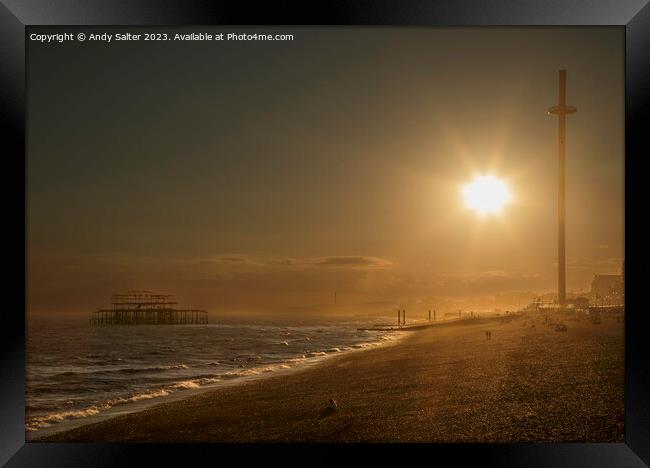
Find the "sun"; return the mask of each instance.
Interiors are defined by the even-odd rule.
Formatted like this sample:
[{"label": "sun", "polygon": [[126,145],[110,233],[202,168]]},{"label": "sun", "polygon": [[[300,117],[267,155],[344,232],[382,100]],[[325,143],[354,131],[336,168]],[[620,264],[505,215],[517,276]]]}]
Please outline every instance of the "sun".
[{"label": "sun", "polygon": [[472,209],[481,215],[496,214],[500,213],[505,205],[511,201],[512,196],[507,184],[503,181],[492,175],[481,175],[462,187],[462,196],[468,208]]}]

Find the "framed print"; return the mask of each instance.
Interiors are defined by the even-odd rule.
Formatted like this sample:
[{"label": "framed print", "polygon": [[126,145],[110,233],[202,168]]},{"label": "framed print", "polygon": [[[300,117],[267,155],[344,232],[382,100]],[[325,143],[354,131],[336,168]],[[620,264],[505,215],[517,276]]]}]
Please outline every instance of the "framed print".
[{"label": "framed print", "polygon": [[10,466],[113,466],[212,460],[216,463],[330,465],[357,456],[395,463],[407,457],[496,466],[643,466],[650,463],[648,338],[642,291],[648,279],[644,160],[647,153],[650,8],[644,0],[619,2],[439,1],[316,3],[286,2],[253,6],[224,2],[3,2],[0,8],[2,94],[9,264],[5,290],[10,300],[2,319],[2,462]]}]

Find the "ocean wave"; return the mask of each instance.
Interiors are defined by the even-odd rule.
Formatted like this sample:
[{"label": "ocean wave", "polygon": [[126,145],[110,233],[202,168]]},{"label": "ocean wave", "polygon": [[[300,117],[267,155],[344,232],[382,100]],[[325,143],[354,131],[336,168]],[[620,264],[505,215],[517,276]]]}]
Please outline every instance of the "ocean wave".
[{"label": "ocean wave", "polygon": [[94,375],[119,374],[133,374],[144,373],[159,372],[171,370],[188,369],[188,366],[184,364],[179,364],[175,365],[167,365],[147,367],[131,367],[116,369],[105,369],[93,371],[68,371],[56,374],[51,377],[54,379],[58,379],[70,377]]},{"label": "ocean wave", "polygon": [[395,335],[391,334],[392,335],[382,335],[378,336],[379,339],[383,341],[391,341],[395,340],[399,338],[399,335]]},{"label": "ocean wave", "polygon": [[26,390],[28,397],[31,395],[38,395],[42,397],[48,395],[58,395],[63,393],[68,394],[80,394],[95,393],[102,390],[103,385],[108,383],[102,379],[94,379],[90,382],[47,382],[40,384],[29,385]]},{"label": "ocean wave", "polygon": [[142,368],[127,368],[121,369],[114,371],[106,371],[108,372],[133,373],[137,373],[156,372],[169,370],[188,369],[188,366],[184,364],[177,364],[179,365],[174,365],[158,366]]},{"label": "ocean wave", "polygon": [[38,416],[30,418],[26,426],[27,431],[34,431],[45,427],[49,427],[53,424],[62,422],[68,420],[84,418],[97,415],[101,412],[118,405],[144,400],[166,396],[172,393],[166,389],[160,389],[158,390],[150,391],[133,395],[127,398],[118,397],[107,401],[103,404],[99,405],[94,405],[86,408],[52,413],[42,416]]},{"label": "ocean wave", "polygon": [[33,431],[44,427],[48,427],[55,423],[61,422],[66,420],[82,418],[99,414],[99,409],[94,406],[92,407],[80,410],[74,410],[55,413],[50,414],[33,418],[28,422],[27,429],[29,431]]},{"label": "ocean wave", "polygon": [[[127,399],[126,402],[134,402],[149,399],[161,397],[169,395],[171,392],[165,389],[160,389],[160,390],[139,394],[133,396]],[[113,406],[115,405],[110,405]]]},{"label": "ocean wave", "polygon": [[172,385],[173,388],[182,389],[193,389],[200,388],[200,384],[196,381],[192,380],[188,380],[184,381],[178,382]]},{"label": "ocean wave", "polygon": [[207,385],[219,382],[223,380],[219,377],[213,376],[205,376],[203,377],[198,377],[188,380],[177,382],[171,385],[171,388],[178,389],[197,389]]},{"label": "ocean wave", "polygon": [[119,397],[114,399],[108,400],[105,404],[100,407],[103,409],[107,409],[112,407],[118,405],[161,397],[169,395],[171,393],[169,390],[162,388],[163,389],[154,390],[136,394],[130,397],[126,398]]},{"label": "ocean wave", "polygon": [[123,363],[126,359],[122,357],[115,357],[110,355],[102,354],[94,354],[86,354],[84,357],[80,356],[74,356],[74,359],[80,360],[82,361],[91,362],[93,366],[97,366],[110,365],[119,363]]},{"label": "ocean wave", "polygon": [[244,377],[248,377],[272,372],[283,369],[290,369],[292,361],[290,360],[288,361],[279,361],[275,363],[257,367],[245,368],[240,369],[242,370],[224,372],[219,376],[225,379],[231,379]]}]

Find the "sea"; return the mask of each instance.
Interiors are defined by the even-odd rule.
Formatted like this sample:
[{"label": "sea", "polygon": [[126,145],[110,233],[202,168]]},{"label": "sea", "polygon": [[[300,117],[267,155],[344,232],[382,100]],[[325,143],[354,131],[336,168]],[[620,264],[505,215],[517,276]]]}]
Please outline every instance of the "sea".
[{"label": "sea", "polygon": [[368,317],[344,319],[319,319],[297,324],[270,320],[220,322],[203,325],[131,325],[91,326],[86,316],[60,318],[44,317],[30,318],[27,325],[26,388],[26,435],[29,440],[122,414],[140,410],[159,403],[187,397],[214,388],[291,371],[317,364],[330,357],[387,344],[402,337],[402,331],[357,330],[366,327],[391,324],[391,318]]}]

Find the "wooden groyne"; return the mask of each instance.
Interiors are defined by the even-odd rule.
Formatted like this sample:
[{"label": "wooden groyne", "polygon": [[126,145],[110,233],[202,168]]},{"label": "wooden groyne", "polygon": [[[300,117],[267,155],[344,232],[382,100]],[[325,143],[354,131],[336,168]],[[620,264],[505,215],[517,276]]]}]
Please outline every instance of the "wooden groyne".
[{"label": "wooden groyne", "polygon": [[393,326],[383,326],[365,327],[357,328],[358,331],[412,331],[416,330],[429,328],[446,324],[457,322],[463,320],[478,320],[474,317],[463,317],[459,318],[444,320],[433,322],[419,323],[411,325]]}]

